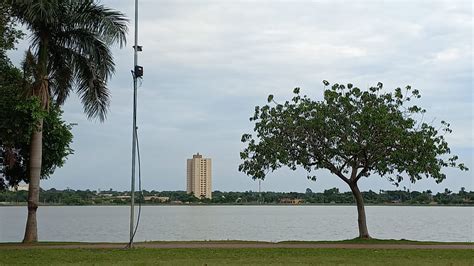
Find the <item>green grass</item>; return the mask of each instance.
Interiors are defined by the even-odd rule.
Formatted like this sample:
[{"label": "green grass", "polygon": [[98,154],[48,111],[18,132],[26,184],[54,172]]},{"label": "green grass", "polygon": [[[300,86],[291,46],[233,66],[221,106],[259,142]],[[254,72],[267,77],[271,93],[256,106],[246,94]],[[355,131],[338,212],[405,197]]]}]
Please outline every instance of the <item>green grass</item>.
[{"label": "green grass", "polygon": [[474,265],[472,250],[401,250],[353,249],[283,249],[279,248],[271,249],[156,249],[138,248],[131,250],[103,249],[28,249],[0,250],[0,265],[13,265],[17,264],[38,265],[90,265],[94,264],[119,265],[244,265],[316,265],[435,265]]},{"label": "green grass", "polygon": [[[391,239],[365,239],[356,238],[352,239],[336,241],[286,241],[278,242],[276,243],[290,244],[296,243],[307,244],[402,244],[425,245],[474,245],[474,242],[445,242],[423,241],[408,240],[404,239],[399,240]],[[209,240],[207,241],[157,241],[135,242],[136,243],[145,243],[168,244],[175,244],[198,243],[241,243],[245,244],[268,243],[275,243],[275,242],[256,241],[234,240]],[[39,242],[31,245],[75,245],[114,244],[110,242]],[[3,242],[5,243],[0,243],[0,247],[3,246],[17,246],[23,244],[16,242]],[[127,243],[122,243],[125,247],[126,244]],[[120,243],[114,243],[119,245]]]},{"label": "green grass", "polygon": [[444,242],[424,241],[420,241],[401,239],[402,240],[388,239],[365,239],[355,238],[353,239],[344,240],[338,241],[283,241],[278,243],[303,243],[326,244],[382,244],[403,244],[424,245],[474,245],[474,242]]}]

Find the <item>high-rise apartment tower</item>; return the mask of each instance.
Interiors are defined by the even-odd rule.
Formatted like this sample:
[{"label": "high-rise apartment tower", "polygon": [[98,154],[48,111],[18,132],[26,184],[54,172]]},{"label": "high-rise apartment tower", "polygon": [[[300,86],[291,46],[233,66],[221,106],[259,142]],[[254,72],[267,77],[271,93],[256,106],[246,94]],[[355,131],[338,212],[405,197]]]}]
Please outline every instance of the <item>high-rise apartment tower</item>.
[{"label": "high-rise apartment tower", "polygon": [[194,155],[192,159],[187,159],[187,193],[189,194],[193,193],[195,197],[202,198],[212,198],[212,189],[211,180],[212,174],[211,167],[211,158],[204,158],[198,153]]}]

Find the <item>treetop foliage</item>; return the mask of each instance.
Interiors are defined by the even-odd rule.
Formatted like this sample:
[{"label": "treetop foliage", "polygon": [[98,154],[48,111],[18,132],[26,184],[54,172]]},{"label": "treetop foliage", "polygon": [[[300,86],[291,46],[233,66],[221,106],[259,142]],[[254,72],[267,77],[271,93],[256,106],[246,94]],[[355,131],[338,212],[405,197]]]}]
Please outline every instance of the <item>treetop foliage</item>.
[{"label": "treetop foliage", "polygon": [[[344,85],[335,83],[324,91],[324,98],[320,101],[311,100],[308,96],[300,94],[300,88],[294,88],[294,98],[283,103],[276,102],[273,95],[269,95],[267,105],[255,107],[255,114],[249,119],[255,123],[254,131],[257,135],[243,134],[241,141],[249,145],[239,154],[243,162],[238,169],[256,179],[264,179],[268,172],[286,166],[293,170],[300,166],[310,173],[317,169],[327,169],[349,184],[354,184],[362,177],[375,173],[398,185],[406,175],[413,182],[424,177],[433,178],[439,183],[447,177],[442,171],[442,167],[455,167],[461,170],[469,170],[464,164],[458,162],[458,155],[446,156],[451,153],[444,135],[451,133],[450,124],[444,121],[437,127],[423,120],[426,110],[411,103],[421,97],[419,90],[407,86],[403,89],[397,88],[392,92],[384,92],[382,83],[365,91],[351,84]],[[316,176],[309,174],[308,178],[315,180]],[[324,86],[330,86],[329,82],[324,81]]]},{"label": "treetop foliage", "polygon": [[3,1],[0,5],[0,58],[3,60],[7,60],[5,52],[8,50],[14,49],[14,45],[25,35],[20,30],[16,29],[14,20],[11,15],[11,10]]},{"label": "treetop foliage", "polygon": [[47,107],[51,97],[57,105],[62,105],[73,90],[79,94],[88,118],[97,118],[101,121],[105,120],[110,100],[110,92],[106,85],[115,70],[115,65],[110,46],[117,43],[121,47],[125,45],[128,19],[122,13],[90,0],[61,1],[55,0],[41,0],[33,1],[9,0],[8,4],[13,16],[31,31],[31,48],[36,60],[31,62],[33,73],[37,84],[36,88],[41,88],[38,84],[48,79],[48,90],[36,93]]}]

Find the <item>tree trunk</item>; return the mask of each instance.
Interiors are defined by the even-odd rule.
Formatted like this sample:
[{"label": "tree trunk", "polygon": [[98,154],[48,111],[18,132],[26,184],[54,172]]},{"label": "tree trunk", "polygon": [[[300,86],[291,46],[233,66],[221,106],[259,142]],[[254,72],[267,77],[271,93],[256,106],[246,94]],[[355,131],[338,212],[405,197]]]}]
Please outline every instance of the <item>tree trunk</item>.
[{"label": "tree trunk", "polygon": [[[37,123],[37,128],[33,131],[30,144],[29,173],[28,209],[28,215],[23,243],[30,243],[38,241],[37,224],[36,214],[39,202],[40,182],[42,164],[43,118],[40,118]],[[32,95],[36,97],[40,100],[43,110],[49,111],[49,85],[47,65],[48,65],[48,47],[49,39],[48,32],[44,31],[39,34],[40,39],[38,47],[38,55],[36,68],[39,75],[32,90]]]},{"label": "tree trunk", "polygon": [[38,241],[36,212],[37,210],[39,201],[40,179],[41,174],[42,156],[42,151],[43,119],[41,118],[38,123],[38,128],[32,134],[30,146],[29,177],[28,204],[28,214],[24,238],[22,243],[30,243]]},{"label": "tree trunk", "polygon": [[350,187],[354,197],[357,205],[358,217],[359,238],[364,239],[368,239],[370,238],[367,227],[365,210],[363,198],[362,194],[359,189],[356,183],[350,183],[349,185]]}]

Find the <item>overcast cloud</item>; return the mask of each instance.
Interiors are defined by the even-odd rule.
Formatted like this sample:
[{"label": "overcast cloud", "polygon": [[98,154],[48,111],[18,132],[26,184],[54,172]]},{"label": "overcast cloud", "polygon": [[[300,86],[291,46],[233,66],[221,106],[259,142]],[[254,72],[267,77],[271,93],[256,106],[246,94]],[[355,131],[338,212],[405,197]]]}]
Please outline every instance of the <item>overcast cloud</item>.
[{"label": "overcast cloud", "polygon": [[[287,100],[295,87],[301,87],[303,93],[317,99],[322,97],[324,79],[333,82],[352,83],[364,89],[382,81],[386,89],[411,85],[422,92],[420,104],[428,110],[426,119],[450,122],[454,132],[447,137],[452,149],[472,170],[468,172],[446,169],[448,179],[438,185],[431,179],[412,184],[407,181],[401,185],[411,189],[440,191],[447,187],[456,191],[462,186],[472,191],[474,165],[472,57],[473,27],[472,1],[175,1],[141,1],[140,5],[139,44],[144,46],[138,62],[144,67],[144,78],[139,90],[138,122],[144,188],[148,190],[185,190],[186,158],[197,152],[213,159],[213,190],[232,191],[257,190],[257,183],[238,171],[241,134],[252,131],[253,126],[249,121],[255,106],[265,104],[267,94],[274,94],[277,101]],[[75,152],[62,169],[58,169],[51,179],[41,183],[43,188],[106,189],[128,190],[130,186],[131,164],[132,80],[130,72],[133,62],[133,1],[107,0],[104,4],[127,13],[131,20],[128,47],[114,50],[118,71],[109,84],[112,93],[112,102],[108,118],[104,124],[87,120],[75,95],[66,102],[64,118],[69,122],[78,124],[73,131]],[[336,187],[348,190],[338,178],[320,170],[317,182],[307,181],[305,172],[282,169],[270,175],[262,184],[263,190],[280,191],[303,191],[308,187],[315,191]],[[372,177],[361,181],[362,190],[396,189],[383,178]],[[17,64],[20,60],[28,42],[22,42],[11,56]]]}]

